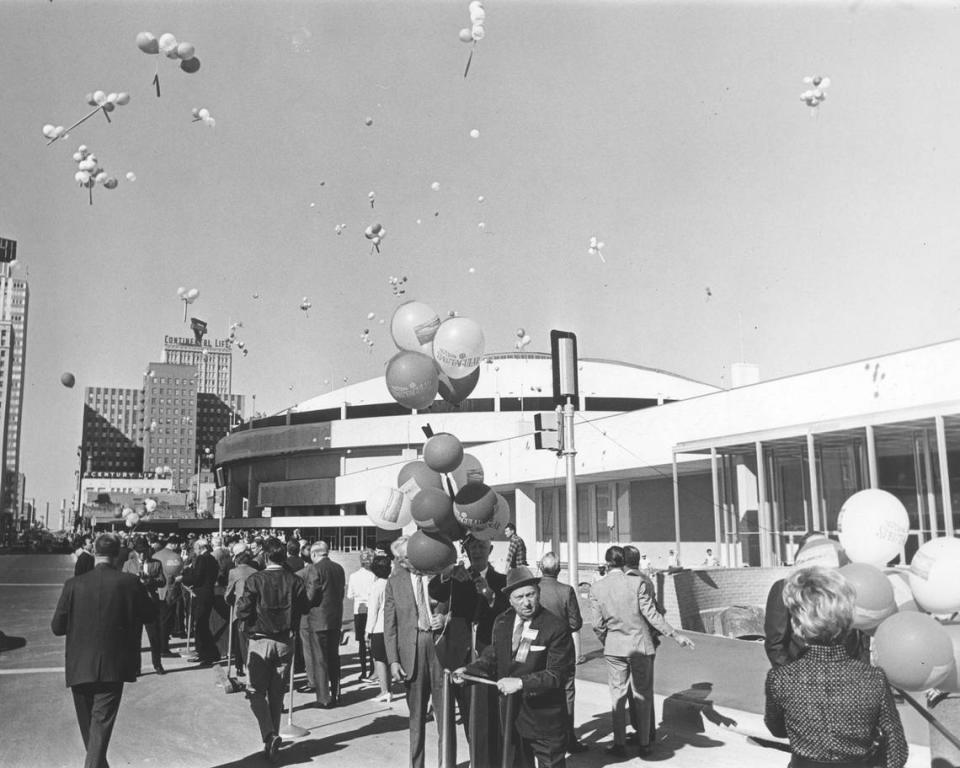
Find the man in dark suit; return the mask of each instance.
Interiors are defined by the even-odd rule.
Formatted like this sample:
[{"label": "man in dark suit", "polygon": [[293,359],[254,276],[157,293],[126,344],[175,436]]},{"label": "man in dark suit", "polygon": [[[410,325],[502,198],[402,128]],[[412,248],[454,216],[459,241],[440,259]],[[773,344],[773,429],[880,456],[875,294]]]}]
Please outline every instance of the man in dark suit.
[{"label": "man in dark suit", "polygon": [[309,645],[304,642],[304,660],[307,667],[312,670],[312,684],[316,690],[316,701],[321,708],[333,708],[339,703],[340,687],[340,640],[343,617],[343,604],[345,589],[345,572],[341,566],[329,559],[329,548],[326,542],[321,541],[312,545],[310,552],[312,564],[302,571],[308,597],[312,606],[307,619]]},{"label": "man in dark suit", "polygon": [[162,653],[163,635],[161,623],[162,603],[158,596],[158,590],[166,585],[166,579],[161,561],[152,558],[152,549],[146,538],[140,537],[135,540],[133,547],[136,557],[126,561],[121,568],[122,572],[137,576],[146,590],[156,613],[156,620],[145,625],[150,645],[152,664],[157,675],[164,675],[165,671],[162,665]]},{"label": "man in dark suit", "polygon": [[94,568],[94,557],[91,553],[92,545],[92,538],[89,536],[84,536],[82,540],[80,548],[76,552],[77,559],[75,563],[75,568],[74,575],[77,576],[87,572]]},{"label": "man in dark suit", "polygon": [[102,534],[94,543],[95,565],[93,570],[68,580],[65,584],[51,623],[52,634],[65,637],[65,684],[71,688],[79,727],[86,750],[85,768],[102,768],[107,765],[106,755],[125,682],[135,682],[140,670],[140,642],[143,626],[155,620],[155,609],[138,577],[117,571],[116,563],[120,550],[120,540],[113,534]]},{"label": "man in dark suit", "polygon": [[220,653],[211,631],[210,620],[214,605],[216,590],[220,572],[220,566],[212,555],[212,547],[208,539],[201,539],[195,544],[197,555],[191,567],[185,568],[182,578],[183,584],[193,588],[193,608],[195,623],[196,655],[188,660],[188,663],[198,663],[207,667],[220,660]]},{"label": "man in dark suit", "polygon": [[[442,616],[432,610],[428,590],[430,576],[413,573],[403,567],[397,567],[387,581],[384,596],[384,641],[392,678],[405,682],[407,691],[406,696],[409,710],[410,768],[424,768],[425,728],[428,705],[432,697],[435,711],[440,711],[442,705],[443,685],[443,669],[437,657],[435,646],[436,633],[443,629],[444,621]],[[443,753],[442,738],[438,737],[438,764]]]},{"label": "man in dark suit", "polygon": [[[471,663],[491,642],[493,623],[497,616],[510,606],[502,591],[507,579],[488,564],[492,543],[471,536],[463,545],[471,563],[468,569],[458,566],[448,574],[437,575],[430,581],[429,596],[438,602],[437,610],[447,616],[442,641],[437,644],[438,657],[443,667],[452,670]],[[477,686],[470,689],[456,688],[455,694],[470,747],[472,765],[482,766],[499,763],[497,756],[501,740],[498,720],[490,714],[497,711],[498,696],[491,688]]]},{"label": "man in dark suit", "polygon": [[[549,552],[542,557],[540,563],[541,578],[540,585],[540,602],[543,608],[560,618],[569,628],[572,642],[573,635],[581,629],[583,621],[576,592],[572,586],[559,582],[560,560],[554,553]],[[565,690],[566,716],[565,726],[567,752],[576,753],[584,752],[587,748],[577,737],[574,728],[575,686],[575,666],[566,678]]]},{"label": "man in dark suit", "polygon": [[564,686],[566,677],[574,667],[573,645],[568,625],[541,606],[539,600],[539,580],[527,567],[517,567],[508,572],[504,593],[508,596],[511,608],[499,616],[494,623],[492,641],[477,661],[454,672],[454,683],[464,683],[463,673],[497,680],[497,689],[505,696],[519,694],[513,723],[505,723],[505,727],[512,727],[521,763],[529,768],[533,768],[535,760],[541,766],[565,768],[565,705]]}]

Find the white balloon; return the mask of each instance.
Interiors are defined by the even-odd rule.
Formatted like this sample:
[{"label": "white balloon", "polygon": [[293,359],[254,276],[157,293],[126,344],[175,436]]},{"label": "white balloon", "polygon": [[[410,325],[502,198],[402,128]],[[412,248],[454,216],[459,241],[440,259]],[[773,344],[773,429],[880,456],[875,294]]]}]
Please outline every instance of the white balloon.
[{"label": "white balloon", "polygon": [[882,568],[899,553],[906,540],[909,530],[909,517],[904,505],[891,493],[878,489],[865,489],[854,494],[845,501],[839,513],[837,524],[840,542],[852,562],[863,562]]},{"label": "white balloon", "polygon": [[202,108],[197,111],[197,116],[202,119],[209,118],[210,114],[209,110],[205,108]]},{"label": "white balloon", "polygon": [[52,138],[56,128],[53,124],[45,124],[42,129],[42,133],[46,138]]},{"label": "white balloon", "polygon": [[482,24],[477,24],[472,27],[471,32],[472,36],[475,41],[479,41],[483,39],[485,35],[484,29]]},{"label": "white balloon", "polygon": [[479,130],[477,129],[472,129],[470,132],[470,137],[475,139],[479,138],[480,134]]},{"label": "white balloon", "polygon": [[172,50],[175,51],[178,44],[176,37],[170,33],[163,33],[158,40],[159,47],[162,52],[167,53]]},{"label": "white balloon", "polygon": [[84,184],[89,180],[90,176],[88,172],[84,171],[77,171],[75,174],[75,180],[79,183]]},{"label": "white balloon", "polygon": [[193,300],[197,298],[199,294],[199,289],[193,288],[188,291],[186,295],[188,299]]},{"label": "white balloon", "polygon": [[107,101],[107,97],[106,93],[100,90],[94,92],[93,96],[94,100],[99,106],[103,106]]},{"label": "white balloon", "polygon": [[128,181],[132,182],[136,181],[136,174],[132,172],[127,172],[126,177]]},{"label": "white balloon", "polygon": [[440,183],[436,181],[434,181],[431,185],[431,189],[434,191],[439,191],[440,189]]}]

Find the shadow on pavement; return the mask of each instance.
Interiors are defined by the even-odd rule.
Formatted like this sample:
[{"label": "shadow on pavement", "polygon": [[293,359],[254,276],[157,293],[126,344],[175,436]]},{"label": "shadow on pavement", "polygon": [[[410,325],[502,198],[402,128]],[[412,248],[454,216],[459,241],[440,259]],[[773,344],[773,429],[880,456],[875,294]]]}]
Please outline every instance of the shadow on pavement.
[{"label": "shadow on pavement", "polygon": [[3,652],[20,649],[26,646],[27,642],[26,638],[6,635],[2,632],[0,632],[0,652]]},{"label": "shadow on pavement", "polygon": [[[407,729],[409,724],[408,719],[399,715],[387,715],[376,719],[362,727],[351,731],[340,731],[318,738],[305,738],[292,742],[286,742],[279,752],[276,764],[281,766],[308,763],[317,756],[334,753],[343,749],[352,741],[367,736]],[[238,760],[219,764],[210,768],[263,768],[265,757],[262,751],[258,751]]]}]

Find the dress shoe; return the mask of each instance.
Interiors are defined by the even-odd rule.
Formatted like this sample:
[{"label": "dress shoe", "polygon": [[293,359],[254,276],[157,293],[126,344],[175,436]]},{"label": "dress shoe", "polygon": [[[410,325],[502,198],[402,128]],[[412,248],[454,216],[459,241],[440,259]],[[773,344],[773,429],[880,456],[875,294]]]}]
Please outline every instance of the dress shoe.
[{"label": "dress shoe", "polygon": [[281,737],[275,734],[270,734],[264,741],[264,752],[268,760],[272,763],[276,761],[282,741]]},{"label": "dress shoe", "polygon": [[302,693],[316,693],[316,688],[312,686],[307,685],[299,688],[297,690]]},{"label": "dress shoe", "polygon": [[208,667],[213,665],[213,661],[207,659],[203,659],[199,657],[191,657],[187,659],[187,664],[196,664],[200,666]]},{"label": "dress shoe", "polygon": [[164,669],[162,665],[154,665],[154,670],[157,675],[164,675],[166,674],[166,670]]},{"label": "dress shoe", "polygon": [[604,748],[603,752],[607,755],[619,757],[626,757],[626,750],[625,745],[613,744]]},{"label": "dress shoe", "polygon": [[162,658],[180,658],[180,654],[167,650],[166,650],[161,653]]}]

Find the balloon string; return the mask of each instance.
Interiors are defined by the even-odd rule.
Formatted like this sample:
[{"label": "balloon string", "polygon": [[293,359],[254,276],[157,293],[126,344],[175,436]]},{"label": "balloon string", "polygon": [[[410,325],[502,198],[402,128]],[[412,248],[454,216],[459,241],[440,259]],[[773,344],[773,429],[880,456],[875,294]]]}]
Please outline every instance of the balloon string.
[{"label": "balloon string", "polygon": [[103,113],[108,123],[112,122],[110,116],[109,118],[109,114],[105,108],[106,107],[100,107],[103,109]]},{"label": "balloon string", "polygon": [[89,205],[93,205],[92,196],[92,186],[88,186]]},{"label": "balloon string", "polygon": [[49,146],[59,139],[64,137],[68,133],[94,115],[103,107],[97,106],[89,113],[69,127],[65,129],[61,135],[49,140],[46,145]]},{"label": "balloon string", "polygon": [[471,49],[465,69],[463,77],[466,78],[468,74],[472,61],[476,44],[474,41],[474,48]]}]

